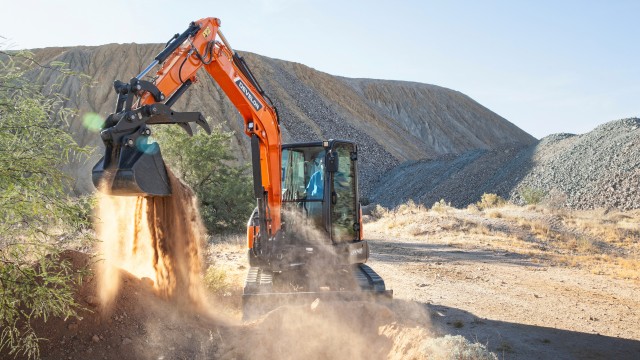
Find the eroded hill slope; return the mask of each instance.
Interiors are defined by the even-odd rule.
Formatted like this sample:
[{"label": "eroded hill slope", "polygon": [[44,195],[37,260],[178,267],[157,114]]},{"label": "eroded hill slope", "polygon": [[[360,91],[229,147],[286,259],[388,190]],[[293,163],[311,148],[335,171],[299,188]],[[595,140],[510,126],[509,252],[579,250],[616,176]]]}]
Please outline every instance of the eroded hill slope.
[{"label": "eroded hill slope", "polygon": [[[505,146],[521,147],[535,143],[536,139],[460,92],[432,85],[404,82],[336,77],[299,64],[248,53],[243,53],[254,74],[279,109],[285,142],[304,141],[335,138],[354,140],[359,144],[362,194],[368,195],[380,176],[402,162],[479,149],[493,149]],[[81,120],[84,113],[95,112],[105,118],[114,108],[115,95],[110,84],[116,79],[125,81],[139,73],[162,48],[162,44],[109,44],[104,46],[36,49],[34,53],[41,64],[56,60],[68,63],[71,69],[89,74],[96,84],[84,88],[76,78],[65,81],[63,91],[70,99],[68,105],[81,109],[81,115],[71,123],[71,129],[80,143],[97,147],[97,151],[89,161],[74,164],[68,171],[76,178],[75,191],[81,193],[92,191],[90,169],[99,158],[101,145],[98,134],[85,128]],[[241,130],[242,123],[239,115],[225,95],[209,76],[203,73],[200,81],[173,107],[177,110],[201,111],[214,124],[218,124],[225,130],[236,132],[233,147],[239,161],[248,162],[248,144]],[[52,82],[59,74],[45,70],[40,82]]]}]

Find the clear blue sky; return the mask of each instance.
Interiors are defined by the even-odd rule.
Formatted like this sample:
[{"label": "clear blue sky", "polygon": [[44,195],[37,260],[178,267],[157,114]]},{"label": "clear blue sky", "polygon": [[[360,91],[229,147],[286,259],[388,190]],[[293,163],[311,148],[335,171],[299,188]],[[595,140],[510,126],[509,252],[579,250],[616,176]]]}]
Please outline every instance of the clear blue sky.
[{"label": "clear blue sky", "polygon": [[218,1],[178,0],[42,1],[5,1],[0,31],[5,47],[16,49],[54,46],[165,42],[172,34],[183,31],[190,21],[209,16],[222,18],[222,30],[234,48],[301,63],[331,74],[353,77],[403,80],[434,84],[461,91],[538,138],[557,132],[585,133],[601,123],[620,118],[640,115],[640,0],[572,1],[389,1],[237,0]]}]

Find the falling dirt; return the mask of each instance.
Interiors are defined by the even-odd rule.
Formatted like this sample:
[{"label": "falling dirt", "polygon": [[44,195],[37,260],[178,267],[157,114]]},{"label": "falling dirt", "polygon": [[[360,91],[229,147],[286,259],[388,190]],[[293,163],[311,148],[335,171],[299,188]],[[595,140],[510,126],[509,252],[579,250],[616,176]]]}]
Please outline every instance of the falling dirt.
[{"label": "falling dirt", "polygon": [[172,195],[167,197],[136,197],[100,195],[97,210],[97,236],[101,243],[100,252],[104,259],[99,275],[99,296],[104,306],[109,308],[121,286],[117,269],[122,269],[142,279],[153,282],[153,286],[161,297],[182,303],[199,306],[203,305],[203,290],[201,282],[201,245],[205,233],[192,190],[168,171]]}]

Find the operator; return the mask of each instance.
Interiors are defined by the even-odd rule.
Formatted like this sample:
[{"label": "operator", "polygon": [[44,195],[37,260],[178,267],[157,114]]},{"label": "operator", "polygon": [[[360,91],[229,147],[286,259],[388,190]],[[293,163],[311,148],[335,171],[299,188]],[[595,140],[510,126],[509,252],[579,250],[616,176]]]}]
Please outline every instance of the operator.
[{"label": "operator", "polygon": [[310,178],[309,182],[306,188],[307,198],[313,200],[323,199],[323,191],[324,179],[323,175],[324,171],[324,156],[322,152],[314,161],[316,170]]}]

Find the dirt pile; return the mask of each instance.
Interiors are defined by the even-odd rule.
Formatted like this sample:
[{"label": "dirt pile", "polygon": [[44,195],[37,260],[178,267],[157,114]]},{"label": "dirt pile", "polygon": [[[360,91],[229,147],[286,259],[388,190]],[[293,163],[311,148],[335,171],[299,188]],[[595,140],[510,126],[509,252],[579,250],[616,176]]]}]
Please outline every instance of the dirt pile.
[{"label": "dirt pile", "polygon": [[386,174],[376,186],[373,195],[373,200],[387,207],[394,207],[410,199],[429,206],[442,199],[457,207],[464,207],[479,200],[483,193],[494,193],[519,203],[524,203],[523,193],[532,190],[544,194],[543,201],[551,202],[555,206],[564,206],[577,209],[612,208],[620,210],[640,209],[640,194],[637,190],[637,184],[640,179],[640,118],[629,118],[610,122],[600,126],[588,133],[580,135],[564,134],[549,135],[533,146],[521,148],[508,148],[489,150],[475,150],[459,155],[449,155],[431,159],[404,163]]},{"label": "dirt pile", "polygon": [[[118,279],[119,287],[107,309],[100,301],[101,281],[97,275],[85,278],[77,289],[76,301],[85,309],[79,312],[79,318],[66,320],[55,318],[35,325],[39,336],[48,339],[41,344],[41,355],[43,359],[160,359],[194,359],[196,354],[211,355],[217,350],[218,343],[209,341],[209,331],[217,332],[217,328],[210,319],[204,319],[191,309],[176,306],[176,302],[164,299],[150,283],[120,269],[110,272],[111,276]],[[88,267],[95,275],[99,272],[100,259],[75,251],[66,251],[63,257],[72,263],[74,268]]]}]

